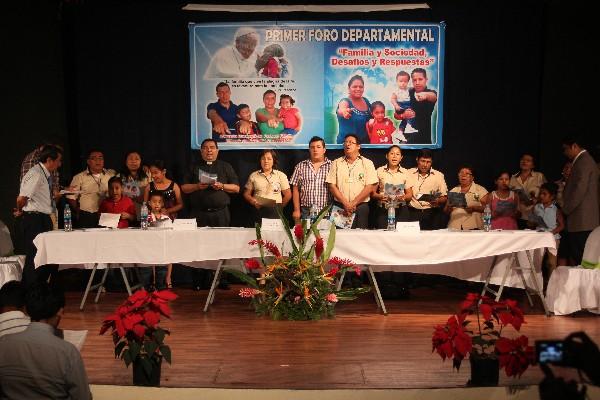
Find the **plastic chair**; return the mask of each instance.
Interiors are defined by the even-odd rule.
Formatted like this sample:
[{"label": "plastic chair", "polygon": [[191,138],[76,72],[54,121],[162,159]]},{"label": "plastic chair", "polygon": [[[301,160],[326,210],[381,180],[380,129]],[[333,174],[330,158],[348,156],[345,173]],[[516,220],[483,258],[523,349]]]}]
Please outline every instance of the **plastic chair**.
[{"label": "plastic chair", "polygon": [[21,255],[13,255],[14,248],[9,229],[1,220],[0,223],[0,287],[2,287],[6,282],[14,280],[20,281],[22,277],[22,272],[25,260],[25,256]]}]

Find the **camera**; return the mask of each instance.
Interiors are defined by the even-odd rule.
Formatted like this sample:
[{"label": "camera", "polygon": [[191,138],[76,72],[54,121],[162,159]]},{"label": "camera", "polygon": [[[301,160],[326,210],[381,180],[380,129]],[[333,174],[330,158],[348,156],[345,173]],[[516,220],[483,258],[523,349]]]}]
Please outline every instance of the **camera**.
[{"label": "camera", "polygon": [[537,362],[541,364],[550,364],[562,366],[571,366],[570,359],[564,340],[540,340],[535,342],[536,356]]}]

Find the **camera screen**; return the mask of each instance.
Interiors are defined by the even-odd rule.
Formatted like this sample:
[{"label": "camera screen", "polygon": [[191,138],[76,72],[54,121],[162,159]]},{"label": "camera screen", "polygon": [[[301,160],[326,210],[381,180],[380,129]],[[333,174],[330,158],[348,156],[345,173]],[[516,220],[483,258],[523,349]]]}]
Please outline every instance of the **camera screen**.
[{"label": "camera screen", "polygon": [[536,348],[537,358],[539,363],[551,363],[555,364],[563,362],[563,341],[536,341]]}]

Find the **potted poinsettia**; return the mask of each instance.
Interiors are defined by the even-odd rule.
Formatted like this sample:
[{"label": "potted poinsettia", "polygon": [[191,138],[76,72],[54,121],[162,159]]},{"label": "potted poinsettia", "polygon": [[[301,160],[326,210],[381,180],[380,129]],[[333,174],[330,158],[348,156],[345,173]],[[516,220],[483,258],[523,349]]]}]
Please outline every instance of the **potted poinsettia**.
[{"label": "potted poinsettia", "polygon": [[357,295],[369,291],[369,288],[336,289],[336,283],[343,272],[352,269],[359,275],[361,269],[350,260],[331,256],[335,241],[335,225],[331,225],[326,245],[317,227],[322,218],[330,210],[327,206],[319,214],[314,222],[310,223],[304,221],[290,229],[284,216],[279,215],[291,246],[291,252],[285,256],[274,243],[262,239],[260,227],[256,227],[257,238],[248,243],[259,248],[260,260],[254,259],[246,260],[245,265],[249,272],[248,274],[233,270],[227,270],[249,285],[239,291],[239,296],[250,299],[258,315],[268,315],[275,319],[304,320],[317,320],[324,316],[333,317],[335,304],[339,301],[355,299]]},{"label": "potted poinsettia", "polygon": [[[498,384],[499,374],[499,369],[504,368],[508,377],[520,377],[533,361],[534,357],[533,347],[528,344],[528,337],[521,335],[514,339],[503,336],[503,330],[510,325],[518,332],[525,321],[523,313],[514,300],[496,301],[488,297],[473,293],[469,293],[466,298],[460,305],[459,312],[448,319],[446,324],[436,326],[432,338],[432,348],[444,359],[453,359],[453,368],[459,369],[463,359],[468,355],[471,366],[471,377],[470,384],[474,386],[492,386]],[[471,327],[474,321],[476,327]]]},{"label": "potted poinsettia", "polygon": [[167,330],[159,326],[161,315],[170,319],[170,309],[168,303],[177,298],[176,294],[168,290],[147,292],[143,288],[134,293],[110,315],[105,317],[99,334],[104,334],[110,327],[115,347],[114,353],[116,358],[122,359],[127,367],[133,363],[133,384],[141,386],[159,386],[161,365],[163,357],[170,365],[171,361],[171,351],[169,346],[164,343],[165,336],[171,333]]}]

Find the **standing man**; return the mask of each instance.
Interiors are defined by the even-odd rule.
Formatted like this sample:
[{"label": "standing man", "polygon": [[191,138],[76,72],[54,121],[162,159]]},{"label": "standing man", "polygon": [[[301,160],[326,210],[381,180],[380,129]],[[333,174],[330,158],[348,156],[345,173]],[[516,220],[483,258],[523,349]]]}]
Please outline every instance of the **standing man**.
[{"label": "standing man", "polygon": [[571,173],[566,182],[563,193],[563,212],[567,218],[567,227],[570,251],[573,259],[577,264],[581,264],[586,241],[592,230],[596,228],[600,223],[598,204],[598,169],[593,158],[585,149],[581,147],[577,139],[573,137],[567,137],[562,140],[562,148],[565,156],[572,161]]},{"label": "standing man", "polygon": [[324,138],[313,136],[309,142],[309,159],[302,161],[296,165],[290,183],[293,186],[292,191],[292,197],[294,210],[292,215],[295,221],[308,218],[312,205],[316,205],[319,211],[321,210],[332,202],[332,197],[325,180],[331,168],[332,162],[325,155],[326,150]]},{"label": "standing man", "polygon": [[403,120],[414,118],[415,124],[414,128],[419,131],[406,136],[409,144],[428,144],[432,143],[431,132],[431,116],[437,101],[437,92],[427,87],[428,80],[426,70],[422,68],[415,68],[411,73],[411,78],[413,87],[409,89],[411,108],[405,110],[400,114],[396,113],[394,118]]},{"label": "standing man", "polygon": [[71,187],[75,190],[81,192],[77,195],[71,195],[67,196],[70,205],[78,228],[90,228],[98,226],[99,216],[98,212],[101,201],[108,196],[108,182],[111,177],[115,175],[115,171],[104,169],[104,157],[102,151],[94,149],[88,152],[87,159],[87,169],[74,176],[71,183]]},{"label": "standing man", "polygon": [[[413,196],[409,207],[412,221],[419,221],[422,230],[432,230],[446,228],[447,224],[444,223],[443,207],[447,200],[447,187],[443,173],[432,168],[432,151],[425,149],[420,151],[417,157],[417,167],[409,169],[408,174],[412,180]],[[424,197],[428,197],[427,201]]]},{"label": "standing man", "polygon": [[234,33],[234,44],[223,47],[216,52],[212,58],[205,72],[204,79],[227,78],[255,78],[258,76],[256,66],[258,55],[256,49],[259,43],[260,39],[259,35],[255,28],[249,27],[241,27]]},{"label": "standing man", "polygon": [[360,143],[358,137],[354,134],[347,134],[344,140],[344,156],[334,160],[330,170],[325,181],[328,185],[331,192],[338,206],[342,207],[347,215],[356,214],[351,228],[367,229],[369,217],[369,205],[370,195],[378,182],[376,171],[373,162],[359,154],[360,148]]},{"label": "standing man", "polygon": [[[55,199],[60,196],[58,192],[53,192],[52,183],[52,173],[60,168],[62,161],[62,150],[54,145],[46,145],[39,154],[39,162],[28,171],[21,181],[19,195],[16,200],[15,216],[22,216],[24,242],[26,257],[23,273],[23,283],[27,286],[36,281],[36,273],[34,263],[34,259],[37,251],[33,241],[38,234],[53,230],[51,215],[55,209]],[[49,265],[39,269],[38,276],[40,280],[47,279],[52,269]]]},{"label": "standing man", "polygon": [[[238,177],[233,168],[229,163],[217,159],[219,151],[217,142],[213,139],[206,139],[202,142],[200,151],[201,157],[199,164],[193,166],[181,186],[181,190],[188,195],[188,201],[191,215],[195,217],[198,226],[226,227],[230,225],[230,214],[229,207],[231,194],[238,194],[240,189]],[[195,269],[193,287],[199,290],[210,277],[206,275],[206,270]],[[201,175],[208,179],[213,179],[213,183],[203,183],[199,180]]]}]

